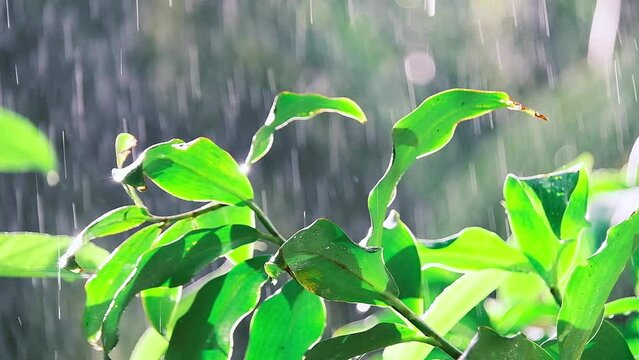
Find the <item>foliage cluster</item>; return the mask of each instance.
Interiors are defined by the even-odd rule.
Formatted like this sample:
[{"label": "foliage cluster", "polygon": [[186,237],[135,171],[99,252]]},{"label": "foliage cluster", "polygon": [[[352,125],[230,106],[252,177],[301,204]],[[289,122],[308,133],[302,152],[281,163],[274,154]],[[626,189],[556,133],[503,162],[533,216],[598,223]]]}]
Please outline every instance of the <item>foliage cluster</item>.
[{"label": "foliage cluster", "polygon": [[[138,141],[131,134],[121,133],[115,141],[116,167],[111,174],[133,201],[96,219],[74,238],[33,233],[4,233],[0,235],[0,277],[56,277],[71,281],[86,280],[86,305],[82,324],[89,343],[103,350],[106,359],[117,344],[119,323],[124,309],[138,295],[150,324],[133,352],[132,359],[228,359],[233,352],[233,334],[238,322],[253,312],[245,359],[347,359],[382,349],[384,359],[422,359],[435,353],[455,359],[632,359],[635,346],[606,318],[639,310],[639,300],[633,297],[607,302],[614,287],[638,245],[639,215],[634,213],[609,229],[600,244],[587,212],[593,197],[623,187],[616,173],[593,177],[591,161],[585,156],[553,173],[530,177],[508,176],[504,185],[504,204],[512,233],[507,240],[483,228],[469,227],[450,237],[434,240],[418,239],[390,206],[401,178],[417,159],[436,153],[450,141],[458,123],[501,109],[520,111],[546,121],[544,116],[514,101],[504,92],[453,89],[433,95],[395,124],[392,131],[393,151],[388,168],[368,197],[371,226],[368,236],[357,244],[331,220],[319,219],[287,238],[282,235],[254,199],[254,191],[246,170],[269,152],[276,131],[294,120],[307,120],[328,111],[365,123],[364,111],[350,99],[284,92],[277,96],[264,125],[256,132],[244,166],[206,137],[187,142],[177,139],[153,145],[126,164]],[[54,177],[55,155],[44,137],[24,119],[4,110],[0,116],[14,136],[0,137],[5,153],[0,158],[0,171],[40,170]],[[350,324],[320,342],[326,323],[325,300],[372,305],[381,309],[367,321]],[[176,198],[205,205],[191,211],[169,216],[153,215],[139,194],[151,183]],[[481,327],[466,335],[454,331],[464,317],[494,293],[485,306],[490,327]],[[94,240],[140,228],[110,253],[94,244]],[[518,332],[533,326],[556,329],[556,334],[546,334],[533,341]],[[441,275],[442,269],[459,274],[434,296],[429,293]],[[270,279],[283,284],[277,292],[260,302],[261,287]],[[275,251],[255,251],[257,241],[268,243]],[[636,184],[637,167],[628,166]],[[213,263],[217,270],[199,277]]]}]

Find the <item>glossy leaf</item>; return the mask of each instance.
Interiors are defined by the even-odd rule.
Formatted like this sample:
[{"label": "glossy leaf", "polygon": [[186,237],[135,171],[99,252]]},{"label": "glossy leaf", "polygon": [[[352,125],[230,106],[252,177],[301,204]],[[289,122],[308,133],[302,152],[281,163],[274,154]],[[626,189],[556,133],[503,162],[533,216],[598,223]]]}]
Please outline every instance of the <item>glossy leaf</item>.
[{"label": "glossy leaf", "polygon": [[[117,330],[121,314],[131,299],[140,291],[161,286],[174,287],[185,284],[206,265],[218,257],[227,253],[233,249],[257,240],[259,233],[253,228],[241,225],[231,225],[212,229],[204,229],[191,231],[177,240],[167,244],[153,248],[139,257],[133,270],[124,284],[118,288],[115,296],[107,304],[107,310],[103,318],[92,316],[85,316],[85,321],[91,321],[93,326],[100,323],[102,329],[101,338],[105,352],[109,352],[117,342]],[[91,314],[95,312],[92,308],[87,308],[85,314]]]},{"label": "glossy leaf", "polygon": [[46,174],[56,170],[57,164],[55,150],[45,135],[27,119],[15,113],[0,107],[0,147],[2,150],[0,153],[0,172],[15,172],[38,171]]},{"label": "glossy leaf", "polygon": [[257,131],[252,140],[251,147],[246,162],[251,164],[255,163],[264,156],[271,148],[275,131],[281,129],[292,121],[297,120],[308,120],[319,114],[328,112],[333,113],[337,113],[343,116],[354,119],[361,123],[365,123],[366,119],[365,115],[359,106],[353,100],[346,98],[331,98],[316,94],[300,94],[288,92],[281,92],[275,99],[264,125]]},{"label": "glossy leaf", "polygon": [[121,168],[128,157],[131,153],[133,148],[137,145],[137,139],[132,135],[128,133],[121,133],[117,135],[115,142],[116,164],[118,168]]},{"label": "glossy leaf", "polygon": [[460,359],[467,360],[482,360],[486,359],[517,360],[523,359],[532,360],[552,360],[552,358],[542,347],[527,339],[524,335],[520,334],[513,337],[502,337],[493,330],[486,327],[480,327],[479,332],[473,340],[470,346],[462,355]]},{"label": "glossy leaf", "polygon": [[393,210],[385,222],[382,240],[383,253],[385,264],[398,287],[399,293],[399,297],[414,313],[421,314],[424,310],[424,303],[422,297],[422,287],[421,266],[415,238],[409,228],[401,221],[398,213]]},{"label": "glossy leaf", "polygon": [[[443,336],[447,333],[468,313],[500,286],[509,276],[509,272],[498,270],[484,270],[465,274],[441,292],[425,313],[421,317],[434,331]],[[384,352],[384,358],[397,360],[410,359],[424,359],[433,349],[432,345],[411,343],[413,344],[403,344],[389,347]]]},{"label": "glossy leaf", "polygon": [[326,312],[322,299],[307,291],[294,281],[289,281],[283,288],[260,304],[252,318],[248,346],[244,360],[262,360],[301,359],[308,348],[314,343],[319,340],[326,324]]},{"label": "glossy leaf", "polygon": [[397,297],[398,293],[397,285],[384,265],[381,248],[363,248],[354,243],[338,226],[326,219],[318,219],[308,227],[297,232],[285,243],[267,264],[266,269],[270,276],[277,277],[278,273],[275,269],[285,270],[306,289],[328,300],[373,304],[383,306],[390,297]]},{"label": "glossy leaf", "polygon": [[168,348],[169,343],[167,339],[155,330],[154,328],[150,327],[145,331],[136,344],[129,360],[161,360]]},{"label": "glossy leaf", "polygon": [[550,285],[555,281],[553,271],[560,247],[560,241],[553,231],[548,219],[545,214],[542,203],[532,188],[528,185],[526,181],[511,174],[507,178],[504,185],[504,199],[510,225],[512,232],[519,246],[536,270]]},{"label": "glossy leaf", "polygon": [[90,241],[94,239],[121,233],[137,227],[152,219],[146,208],[131,205],[125,206],[109,211],[92,222],[75,237],[72,243],[64,253],[60,260],[61,265],[66,265],[74,255],[78,249]]},{"label": "glossy leaf", "polygon": [[497,109],[508,108],[514,110],[520,110],[545,120],[545,117],[511,100],[506,93],[461,89],[450,89],[436,94],[426,99],[418,107],[395,124],[392,131],[393,153],[388,169],[370,193],[368,200],[368,208],[371,216],[372,232],[368,242],[369,246],[378,246],[381,242],[382,225],[388,207],[394,198],[396,187],[403,175],[416,159],[429,155],[443,148],[451,139],[458,123],[478,117]]},{"label": "glossy leaf", "polygon": [[[69,245],[72,241],[70,237],[27,232],[5,232],[0,234],[0,277],[43,277],[54,278],[59,276],[66,280],[73,280],[80,279],[83,275],[64,269],[58,269],[58,257]],[[107,251],[92,244],[86,244],[77,253],[77,261],[86,271],[93,271],[109,256]]]},{"label": "glossy leaf", "polygon": [[241,172],[238,164],[229,154],[207,138],[201,137],[187,143],[177,139],[154,145],[148,148],[130,165],[121,169],[113,169],[112,173],[114,180],[125,183],[141,190],[146,188],[142,174],[147,177],[166,192],[183,200],[196,201],[213,201],[229,204],[241,203],[253,198],[253,190],[247,177]]},{"label": "glossy leaf", "polygon": [[[634,357],[623,335],[613,324],[608,321],[603,321],[597,333],[587,344],[579,360],[598,360],[607,359],[632,360]],[[555,359],[561,359],[559,353],[559,348],[556,338],[543,343],[542,347]]]},{"label": "glossy leaf", "polygon": [[430,343],[431,340],[420,333],[404,325],[391,323],[380,323],[365,331],[336,337],[321,341],[307,352],[306,360],[347,360],[369,352],[384,348],[396,344],[408,342],[415,342]]},{"label": "glossy leaf", "polygon": [[469,227],[456,234],[446,238],[435,240],[419,240],[420,244],[418,248],[422,266],[427,267],[435,266],[454,271],[466,272],[487,269],[499,269],[520,272],[530,272],[534,270],[525,255],[519,250],[509,245],[496,234],[490,231],[477,227]]},{"label": "glossy leaf", "polygon": [[617,299],[605,304],[605,308],[604,315],[607,317],[611,317],[617,315],[627,315],[631,313],[639,311],[639,298],[635,297],[627,297],[625,298]]},{"label": "glossy leaf", "polygon": [[166,360],[177,359],[230,359],[233,349],[232,337],[235,327],[257,304],[259,299],[261,286],[266,282],[267,276],[262,269],[267,257],[256,257],[237,265],[228,273],[210,281],[199,290],[187,313],[177,321],[165,358]]},{"label": "glossy leaf", "polygon": [[563,359],[578,359],[590,337],[598,325],[604,310],[604,305],[620,275],[638,245],[639,235],[639,213],[635,213],[625,221],[611,228],[608,232],[606,240],[595,254],[588,258],[586,264],[578,266],[574,271],[567,285],[558,320],[558,333],[559,347]]},{"label": "glossy leaf", "polygon": [[83,323],[85,334],[90,343],[96,344],[100,336],[101,327],[103,318],[121,286],[124,285],[134,271],[138,257],[151,248],[161,230],[161,225],[153,224],[140,230],[127,239],[111,253],[108,259],[95,275],[90,278],[85,285],[86,297],[84,319]]},{"label": "glossy leaf", "polygon": [[180,300],[182,292],[182,286],[176,287],[159,287],[147,289],[141,292],[141,300],[143,308],[153,328],[162,335],[166,336],[171,333],[169,327],[172,323],[172,320],[176,314],[177,310],[177,306]]}]

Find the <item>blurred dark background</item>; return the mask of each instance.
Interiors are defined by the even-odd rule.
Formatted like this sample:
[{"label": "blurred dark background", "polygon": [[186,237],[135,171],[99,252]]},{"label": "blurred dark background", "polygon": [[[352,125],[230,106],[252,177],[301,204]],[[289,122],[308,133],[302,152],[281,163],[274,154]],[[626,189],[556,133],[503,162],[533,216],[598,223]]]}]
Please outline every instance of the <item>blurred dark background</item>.
[{"label": "blurred dark background", "polygon": [[[417,236],[432,238],[448,235],[466,226],[479,225],[507,235],[504,212],[500,204],[502,182],[508,172],[521,175],[549,172],[583,152],[593,153],[597,167],[618,167],[625,163],[639,129],[637,93],[639,78],[639,4],[634,0],[436,0],[208,1],[195,0],[111,1],[4,0],[0,6],[0,105],[30,118],[55,144],[60,163],[60,183],[52,188],[40,174],[0,175],[0,230],[23,230],[72,235],[101,214],[129,200],[109,175],[114,163],[113,141],[120,131],[132,132],[143,147],[175,137],[190,140],[199,136],[208,136],[242,162],[254,132],[265,119],[276,92],[287,90],[351,97],[361,105],[370,121],[365,125],[326,114],[311,122],[298,122],[278,132],[271,152],[249,172],[259,201],[286,236],[320,216],[336,221],[356,240],[364,236],[369,225],[365,197],[386,168],[390,154],[390,129],[392,124],[433,93],[455,86],[506,91],[514,98],[550,117],[547,124],[514,112],[500,111],[460,126],[453,141],[442,151],[417,163],[402,181],[394,206]],[[82,284],[63,284],[61,293],[55,280],[0,280],[0,359],[87,359],[101,356],[89,348],[81,333]],[[124,359],[145,326],[140,310],[135,308],[125,313],[124,334],[115,359]],[[188,210],[188,206],[158,192],[145,196],[154,213],[167,214]],[[353,317],[344,307],[332,321],[339,324]],[[115,248],[122,236],[99,241],[104,247]]]}]

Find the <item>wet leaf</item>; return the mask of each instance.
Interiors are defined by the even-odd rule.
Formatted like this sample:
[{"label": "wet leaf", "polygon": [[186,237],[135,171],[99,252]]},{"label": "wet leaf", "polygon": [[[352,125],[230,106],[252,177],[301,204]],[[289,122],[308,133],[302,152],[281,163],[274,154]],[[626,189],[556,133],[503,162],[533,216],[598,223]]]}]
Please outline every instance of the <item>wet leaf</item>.
[{"label": "wet leaf", "polygon": [[365,115],[359,106],[353,101],[347,98],[331,98],[316,94],[300,94],[288,92],[281,92],[275,99],[264,125],[257,131],[252,140],[251,147],[246,162],[251,164],[255,163],[264,156],[270,149],[272,145],[275,131],[280,129],[295,120],[308,120],[319,114],[328,112],[333,113],[337,113],[343,116],[351,118],[361,123],[365,123],[366,119]]},{"label": "wet leaf", "polygon": [[406,326],[399,324],[385,323],[381,323],[365,331],[336,337],[321,341],[308,351],[306,360],[347,360],[369,352],[384,348],[393,345],[406,342],[420,342],[427,343],[431,340],[422,334]]},{"label": "wet leaf", "polygon": [[562,358],[569,359],[578,359],[584,350],[586,344],[601,321],[605,303],[618,279],[639,243],[639,213],[635,213],[629,218],[608,230],[606,239],[597,252],[587,259],[586,264],[577,266],[573,272],[567,286],[558,319],[558,334],[559,346]]},{"label": "wet leaf", "polygon": [[[603,321],[597,333],[586,345],[583,353],[579,359],[582,360],[600,360],[605,359],[632,360],[634,357],[623,335],[613,324],[608,321]],[[543,343],[542,347],[555,359],[561,359],[559,353],[559,348],[556,338]]]},{"label": "wet leaf", "polygon": [[451,89],[434,95],[428,98],[413,111],[401,119],[394,125],[392,133],[393,147],[393,154],[389,166],[384,175],[371,191],[368,200],[368,208],[371,216],[372,232],[368,242],[369,246],[378,246],[381,242],[382,224],[386,215],[387,208],[394,199],[396,187],[403,175],[416,159],[429,155],[441,149],[450,141],[459,122],[475,118],[497,109],[507,108],[522,111],[545,120],[545,117],[511,100],[506,93],[461,89]]},{"label": "wet leaf", "polygon": [[165,336],[171,335],[169,326],[173,323],[173,319],[176,315],[177,310],[177,306],[181,298],[182,290],[182,286],[176,287],[159,287],[147,289],[140,293],[141,301],[144,311],[151,325],[156,331]]},{"label": "wet leaf", "polygon": [[150,327],[145,331],[136,344],[129,360],[161,360],[166,352],[169,343],[167,339],[157,332],[154,328]]},{"label": "wet leaf", "polygon": [[286,271],[306,289],[328,300],[371,304],[383,306],[389,297],[396,297],[398,293],[397,286],[384,265],[381,248],[363,248],[352,242],[348,237],[338,226],[326,219],[319,219],[308,227],[297,232],[285,243],[267,264],[269,275],[273,274],[273,268],[277,267]]},{"label": "wet leaf", "polygon": [[121,133],[117,135],[115,142],[116,164],[118,168],[121,168],[128,157],[131,153],[133,148],[137,145],[137,139],[132,135],[128,133]]},{"label": "wet leaf", "polygon": [[[483,270],[465,274],[443,290],[427,310],[421,317],[434,331],[443,336],[449,332],[461,319],[500,286],[509,277],[509,272],[498,270]],[[425,359],[433,349],[432,345],[412,343],[410,344],[401,344],[389,347],[384,352],[384,358],[397,360],[410,359]]]},{"label": "wet leaf", "polygon": [[268,257],[255,257],[235,266],[231,271],[210,281],[199,290],[187,313],[178,320],[169,344],[165,359],[230,359],[233,349],[232,337],[236,326],[257,304],[260,296],[260,289],[267,279],[267,275],[263,272],[263,267]]},{"label": "wet leaf", "polygon": [[510,226],[517,243],[535,269],[549,284],[553,284],[555,280],[553,271],[560,247],[560,241],[553,231],[544,211],[543,206],[539,198],[526,181],[511,174],[507,178],[504,185],[504,198]]},{"label": "wet leaf", "polygon": [[[116,288],[116,292],[113,298],[104,303],[94,303],[85,309],[85,322],[91,322],[91,327],[95,329],[96,323],[101,325],[101,333],[88,333],[90,340],[97,340],[97,335],[100,335],[105,352],[109,352],[117,342],[117,330],[121,314],[131,299],[140,291],[161,286],[174,287],[185,284],[206,265],[218,257],[223,255],[235,248],[252,242],[258,239],[259,233],[253,228],[242,225],[229,225],[213,229],[194,230],[174,241],[164,245],[152,248],[139,257],[132,272],[121,286],[114,284],[109,286]],[[98,316],[105,305],[107,310],[103,317]]]},{"label": "wet leaf", "polygon": [[61,257],[60,264],[64,266],[73,257],[77,250],[93,239],[104,237],[121,233],[137,227],[152,219],[146,208],[131,205],[121,207],[110,211],[104,214],[92,222],[85,228],[74,238],[72,243]]},{"label": "wet leaf", "polygon": [[127,239],[113,251],[99,271],[90,278],[85,285],[86,297],[84,319],[83,323],[85,334],[90,342],[95,344],[99,340],[102,321],[113,299],[122,285],[126,283],[135,268],[137,260],[143,253],[150,249],[161,231],[160,224],[153,224],[140,230]]},{"label": "wet leaf", "polygon": [[37,171],[46,174],[57,169],[56,153],[52,145],[43,133],[27,119],[15,113],[0,107],[0,147],[2,150],[0,154],[0,172],[16,172]]},{"label": "wet leaf", "polygon": [[639,298],[635,297],[627,297],[623,298],[617,299],[605,304],[605,308],[604,315],[607,317],[611,317],[617,315],[627,315],[631,313],[639,311]]},{"label": "wet leaf", "polygon": [[393,210],[385,222],[382,241],[384,260],[387,268],[398,287],[399,293],[399,297],[414,313],[421,314],[424,310],[424,303],[422,297],[422,286],[421,267],[419,255],[417,251],[415,237],[407,226],[401,221],[398,213]]},{"label": "wet leaf", "polygon": [[519,250],[509,245],[496,234],[490,231],[477,227],[469,227],[450,237],[436,240],[420,240],[419,251],[422,266],[427,267],[434,266],[456,271],[465,272],[486,269],[499,269],[520,272],[530,272],[534,270],[525,255]]},{"label": "wet leaf", "polygon": [[493,330],[486,327],[480,327],[479,332],[473,340],[470,346],[462,355],[460,359],[467,360],[482,360],[486,359],[517,360],[523,359],[532,360],[552,360],[552,358],[542,347],[527,339],[523,334],[519,334],[513,337],[502,337]]},{"label": "wet leaf", "polygon": [[289,281],[281,290],[261,303],[252,318],[248,345],[245,357],[246,360],[262,360],[301,359],[308,348],[314,343],[319,340],[326,324],[326,311],[322,300],[317,296],[305,290],[296,281]]},{"label": "wet leaf", "polygon": [[[61,253],[68,247],[72,240],[67,236],[57,236],[39,233],[23,232],[2,232],[0,236],[0,277],[43,277],[54,278],[59,276],[66,280],[73,280],[80,279],[83,275],[64,269],[58,269],[58,259]],[[109,256],[107,251],[93,244],[87,244],[79,249],[76,260],[85,270],[94,270]]]},{"label": "wet leaf", "polygon": [[236,204],[244,202],[253,198],[253,190],[247,177],[241,172],[238,164],[229,154],[207,138],[201,137],[187,143],[177,139],[154,145],[146,149],[135,161],[125,168],[112,170],[114,180],[130,185],[138,189],[145,189],[145,185],[143,175],[147,177],[167,193],[184,200],[195,201],[214,201],[227,204]]}]

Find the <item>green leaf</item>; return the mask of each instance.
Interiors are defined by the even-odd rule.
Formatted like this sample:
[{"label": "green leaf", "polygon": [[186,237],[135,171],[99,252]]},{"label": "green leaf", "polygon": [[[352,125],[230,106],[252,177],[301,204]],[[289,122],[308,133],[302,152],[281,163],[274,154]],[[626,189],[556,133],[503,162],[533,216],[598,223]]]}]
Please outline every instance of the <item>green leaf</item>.
[{"label": "green leaf", "polygon": [[496,234],[490,231],[477,227],[469,227],[456,234],[446,238],[434,240],[420,240],[419,253],[422,266],[427,267],[434,266],[456,271],[464,272],[488,269],[499,269],[520,272],[532,272],[533,268],[526,257],[521,251],[509,245]]},{"label": "green leaf", "polygon": [[150,327],[145,331],[136,344],[129,360],[161,360],[168,348],[169,343],[167,339],[155,330],[154,328]]},{"label": "green leaf", "polygon": [[[635,359],[623,335],[613,324],[608,321],[603,322],[597,333],[588,343],[585,348],[583,353],[579,359],[582,360],[594,360],[611,359],[628,360]],[[546,351],[556,359],[561,359],[559,353],[559,347],[556,339],[552,339],[544,343],[542,346]]]},{"label": "green leaf", "polygon": [[121,207],[110,211],[104,214],[92,222],[77,235],[60,260],[60,264],[65,265],[72,260],[72,258],[77,251],[79,249],[90,241],[94,239],[121,233],[137,227],[152,219],[146,208],[131,205]]},{"label": "green leaf", "polygon": [[387,268],[398,287],[399,291],[399,298],[414,312],[420,314],[424,311],[424,303],[422,297],[422,286],[421,267],[419,255],[417,251],[415,238],[408,227],[400,220],[399,213],[393,210],[387,219],[384,223],[384,229],[382,237],[382,243],[384,260]]},{"label": "green leaf", "polygon": [[[71,238],[67,236],[55,236],[46,234],[26,232],[5,232],[0,234],[0,277],[47,277],[54,278],[59,276],[66,280],[73,280],[80,279],[82,275],[58,267],[58,259],[60,255],[71,243]],[[95,270],[108,255],[107,251],[92,244],[87,244],[77,252],[77,261],[87,270]]]},{"label": "green leaf", "polygon": [[107,312],[112,300],[134,271],[138,257],[151,248],[161,230],[161,224],[154,224],[140,230],[126,240],[112,252],[107,262],[100,268],[98,272],[89,279],[85,285],[86,299],[83,325],[85,334],[89,342],[95,345],[99,340],[103,317]]},{"label": "green leaf", "polygon": [[326,312],[323,302],[320,298],[304,289],[296,281],[289,281],[281,290],[260,304],[252,318],[248,345],[245,357],[246,360],[258,360],[301,359],[308,348],[314,343],[319,340],[326,324]]},{"label": "green leaf", "polygon": [[615,300],[605,304],[605,308],[604,315],[607,317],[611,317],[617,315],[627,315],[633,312],[639,311],[639,298],[635,297],[628,297]]},{"label": "green leaf", "polygon": [[38,171],[46,174],[50,172],[53,174],[57,167],[57,163],[55,151],[45,135],[27,119],[15,113],[0,107],[0,122],[2,125],[2,131],[0,131],[0,147],[2,150],[0,157],[0,172],[15,172]]},{"label": "green leaf", "polygon": [[[470,311],[500,286],[508,277],[511,273],[501,270],[482,270],[465,274],[441,292],[425,313],[421,317],[434,331],[441,335],[445,335]],[[397,360],[410,359],[424,359],[433,349],[432,345],[412,343],[414,344],[403,344],[390,347],[384,351],[384,358]]]},{"label": "green leaf", "polygon": [[363,332],[340,336],[321,341],[308,351],[306,355],[306,360],[347,360],[369,352],[387,347],[393,345],[406,342],[418,342],[429,343],[430,339],[426,337],[422,334],[406,326],[392,323],[381,323]]},{"label": "green leaf", "polygon": [[384,306],[389,297],[396,297],[398,293],[397,285],[384,265],[381,248],[363,248],[352,242],[348,237],[338,226],[326,219],[318,219],[308,227],[299,231],[288,240],[271,259],[266,269],[271,275],[275,266],[285,270],[307,290],[328,300],[371,304]]},{"label": "green leaf", "polygon": [[95,313],[95,306],[85,308],[85,321],[92,321],[92,326],[101,322],[101,338],[105,352],[109,352],[117,342],[117,330],[121,314],[133,296],[143,290],[161,286],[174,287],[185,284],[206,265],[218,257],[227,253],[233,249],[257,240],[260,232],[250,227],[242,225],[230,225],[212,229],[204,229],[191,231],[177,240],[167,244],[153,248],[138,258],[133,271],[129,274],[126,282],[119,287],[115,284],[109,285],[117,291],[112,299],[106,303],[97,304],[98,310],[103,306],[107,306],[107,311],[102,318],[90,315]]},{"label": "green leaf", "polygon": [[272,145],[275,131],[281,129],[292,121],[297,120],[308,120],[319,114],[327,112],[334,113],[356,120],[361,123],[367,122],[365,115],[359,106],[353,100],[346,98],[331,98],[316,94],[300,94],[288,92],[281,92],[275,99],[264,125],[257,131],[252,140],[251,147],[246,162],[251,164],[255,163],[264,156],[270,149]]},{"label": "green leaf", "polygon": [[486,327],[480,327],[478,333],[468,349],[462,355],[460,359],[467,360],[480,360],[489,359],[512,360],[526,359],[529,360],[552,360],[552,358],[542,347],[527,339],[524,335],[520,334],[513,337],[502,337],[493,330]]},{"label": "green leaf", "polygon": [[553,271],[560,247],[560,241],[554,233],[544,212],[543,205],[531,186],[524,180],[510,174],[505,181],[504,190],[505,205],[513,235],[521,249],[539,274],[550,284],[554,284],[555,280]]},{"label": "green leaf", "polygon": [[232,339],[235,326],[257,305],[260,295],[260,289],[267,279],[267,275],[263,272],[263,267],[268,257],[255,257],[235,266],[229,273],[213,279],[199,290],[188,312],[182,317],[177,322],[166,353],[165,359],[230,359],[233,349]]},{"label": "green leaf", "polygon": [[128,157],[131,153],[133,148],[137,145],[137,139],[132,135],[128,133],[121,133],[117,135],[115,142],[116,164],[118,168],[121,168]]},{"label": "green leaf", "polygon": [[207,138],[201,137],[187,143],[177,139],[154,145],[146,149],[135,161],[125,168],[112,170],[114,180],[133,186],[141,191],[146,188],[142,174],[147,177],[167,193],[184,200],[195,201],[213,201],[229,204],[241,203],[253,198],[253,190],[248,179],[241,171],[238,164],[229,154]]},{"label": "green leaf", "polygon": [[388,207],[394,198],[396,187],[403,175],[416,159],[429,155],[443,148],[451,139],[458,123],[475,118],[497,109],[506,108],[523,111],[537,117],[545,120],[545,117],[511,100],[506,93],[461,89],[451,89],[434,95],[428,98],[413,111],[401,119],[394,125],[392,133],[393,147],[393,154],[386,172],[370,193],[368,200],[368,208],[371,216],[372,232],[367,244],[377,247],[381,242],[382,225]]},{"label": "green leaf", "polygon": [[158,332],[164,336],[170,335],[170,328],[177,311],[177,306],[180,300],[182,292],[182,286],[172,288],[168,287],[158,287],[145,290],[141,292],[141,300],[143,308],[153,328]]},{"label": "green leaf", "polygon": [[592,333],[596,330],[604,310],[604,305],[619,277],[638,245],[639,223],[639,213],[634,213],[632,216],[609,230],[605,241],[596,253],[587,259],[587,263],[576,267],[567,285],[558,320],[558,339],[562,358],[569,359],[578,359]]}]

